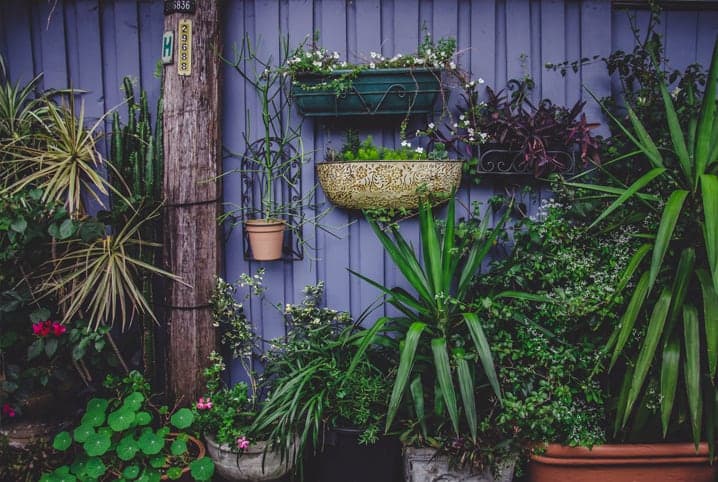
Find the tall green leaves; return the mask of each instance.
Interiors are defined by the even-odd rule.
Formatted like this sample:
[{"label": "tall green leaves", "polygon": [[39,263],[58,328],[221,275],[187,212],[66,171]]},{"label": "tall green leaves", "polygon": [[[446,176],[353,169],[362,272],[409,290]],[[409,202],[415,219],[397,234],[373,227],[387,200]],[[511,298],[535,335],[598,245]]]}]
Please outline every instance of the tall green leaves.
[{"label": "tall green leaves", "polygon": [[[477,430],[473,374],[482,369],[495,393],[500,398],[498,380],[489,345],[478,318],[474,313],[462,313],[463,300],[467,287],[494,243],[506,217],[494,229],[489,229],[489,212],[478,227],[479,239],[456,241],[455,202],[453,198],[448,203],[446,216],[441,231],[429,205],[423,204],[419,210],[419,218],[422,253],[421,259],[396,227],[390,228],[389,234],[372,219],[368,220],[383,247],[412,288],[414,295],[399,288],[388,288],[357,273],[353,273],[382,291],[390,302],[400,310],[412,323],[394,325],[409,327],[398,334],[401,348],[400,362],[389,403],[386,430],[390,428],[411,379],[411,392],[416,413],[420,423],[424,424],[424,401],[416,399],[434,391],[434,397],[448,413],[454,431],[459,435],[461,420],[457,389],[461,395],[461,403],[470,434],[475,438]],[[470,354],[451,346],[451,341],[457,335],[473,341]],[[426,390],[419,385],[423,381],[437,380],[436,387],[431,386]],[[471,360],[481,360],[475,366],[476,370],[472,371]],[[414,364],[419,357],[423,363]]]},{"label": "tall green leaves", "polygon": [[[615,342],[611,364],[613,368],[622,354],[629,359],[618,408],[620,425],[626,425],[637,405],[643,410],[645,382],[652,370],[660,375],[661,420],[664,437],[667,433],[677,396],[685,397],[694,443],[701,441],[703,421],[713,417],[713,402],[703,403],[703,393],[714,394],[718,352],[718,178],[710,171],[718,152],[718,121],[716,117],[716,83],[718,79],[718,41],[717,37],[708,79],[700,111],[682,125],[667,84],[663,80],[659,87],[671,144],[659,152],[649,131],[629,106],[628,114],[632,129],[619,125],[652,167],[629,186],[597,186],[594,190],[615,195],[616,199],[596,218],[595,226],[619,209],[635,210],[633,219],[653,215],[662,204],[662,213],[656,232],[643,234],[651,243],[640,248],[633,258],[619,286],[622,290],[636,274],[641,273],[623,317],[612,338]],[[626,353],[627,343],[636,329],[643,333],[636,354]],[[663,202],[640,195],[644,189],[656,193]],[[651,203],[649,212],[641,212],[647,202]],[[651,251],[650,263],[646,263],[647,251]],[[686,389],[684,395],[677,389],[680,385]],[[703,310],[695,308],[700,299]],[[694,103],[692,91],[688,102]],[[634,197],[641,202],[629,203]]]}]

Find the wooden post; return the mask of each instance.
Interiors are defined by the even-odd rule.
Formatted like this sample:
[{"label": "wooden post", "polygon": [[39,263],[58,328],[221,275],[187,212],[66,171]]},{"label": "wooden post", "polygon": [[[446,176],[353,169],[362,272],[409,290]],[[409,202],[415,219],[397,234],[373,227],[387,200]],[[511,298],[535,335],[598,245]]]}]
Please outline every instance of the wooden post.
[{"label": "wooden post", "polygon": [[[221,259],[221,240],[217,219],[220,212],[221,186],[218,177],[221,172],[220,125],[220,63],[219,54],[222,44],[218,0],[196,0],[195,14],[173,13],[165,17],[163,30],[175,32],[174,64],[164,67],[164,144],[165,160],[164,183],[166,206],[164,241],[167,268],[182,278],[189,286],[174,282],[169,286],[167,298],[168,350],[168,388],[172,395],[181,397],[184,404],[192,403],[202,391],[203,383],[202,371],[207,366],[209,353],[215,349],[216,339],[208,305],[215,277],[219,272]],[[191,46],[190,65],[182,65],[182,36],[189,32],[180,30],[180,21],[191,20]],[[189,66],[190,75],[179,75],[178,69],[187,71]]]}]

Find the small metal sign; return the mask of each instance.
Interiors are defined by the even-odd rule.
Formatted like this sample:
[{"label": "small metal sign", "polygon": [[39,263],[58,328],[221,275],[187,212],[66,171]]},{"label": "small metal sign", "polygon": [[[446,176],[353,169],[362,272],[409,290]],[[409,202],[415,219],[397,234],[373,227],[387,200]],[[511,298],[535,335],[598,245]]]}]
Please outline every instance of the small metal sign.
[{"label": "small metal sign", "polygon": [[192,54],[192,21],[187,19],[179,19],[178,36],[178,50],[177,73],[181,76],[187,76],[191,75]]},{"label": "small metal sign", "polygon": [[196,0],[164,0],[164,14],[167,15],[175,13],[179,13],[194,14],[196,10]]},{"label": "small metal sign", "polygon": [[174,34],[172,31],[164,32],[162,43],[162,56],[161,56],[163,64],[172,64],[173,60],[174,46]]}]

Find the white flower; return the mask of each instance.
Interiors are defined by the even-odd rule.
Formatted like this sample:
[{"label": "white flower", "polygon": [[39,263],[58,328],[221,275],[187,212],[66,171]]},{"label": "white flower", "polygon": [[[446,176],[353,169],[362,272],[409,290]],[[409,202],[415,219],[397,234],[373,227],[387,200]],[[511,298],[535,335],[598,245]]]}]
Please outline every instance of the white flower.
[{"label": "white flower", "polygon": [[455,70],[456,69],[456,65],[453,61],[449,63],[449,66],[451,70]]},{"label": "white flower", "polygon": [[340,55],[337,51],[334,51],[332,55],[333,58],[335,59],[339,59]]},{"label": "white flower", "polygon": [[320,68],[321,68],[322,64],[322,62],[320,61],[314,61],[313,64],[315,67]]},{"label": "white flower", "polygon": [[483,78],[478,78],[478,83],[480,84],[484,84],[485,82]]},{"label": "white flower", "polygon": [[422,147],[417,147],[415,150],[415,152],[419,154],[423,154],[424,150]]},{"label": "white flower", "polygon": [[425,52],[426,57],[427,56],[431,56],[432,52],[431,49],[427,49]]},{"label": "white flower", "polygon": [[379,57],[380,55],[377,53],[372,51],[371,53],[370,51],[370,57],[373,59],[375,59]]},{"label": "white flower", "polygon": [[404,139],[401,143],[401,146],[404,147],[410,147],[411,145],[411,143],[405,140]]},{"label": "white flower", "polygon": [[416,64],[422,64],[424,63],[424,59],[418,58],[416,58],[415,61]]},{"label": "white flower", "polygon": [[428,124],[428,128],[430,129],[434,129],[435,128],[435,124],[432,122]]},{"label": "white flower", "polygon": [[416,136],[421,136],[422,134],[423,133],[419,130],[416,131]]},{"label": "white flower", "polygon": [[677,86],[671,93],[671,95],[675,100],[679,94],[682,90],[681,88]]},{"label": "white flower", "polygon": [[453,126],[454,128],[458,128],[458,124],[456,123],[454,123]]},{"label": "white flower", "polygon": [[462,113],[459,117],[459,119],[463,121],[464,119],[465,121],[465,115],[463,114]]},{"label": "white flower", "polygon": [[371,62],[369,65],[370,70],[371,69],[374,69],[376,67],[375,63]]},{"label": "white flower", "polygon": [[342,67],[346,67],[348,65],[346,61],[342,61],[340,65]]},{"label": "white flower", "polygon": [[400,53],[399,53],[394,56],[398,59],[402,58],[404,56]]},{"label": "white flower", "polygon": [[322,51],[315,51],[314,54],[317,58],[321,58],[323,56],[321,52]]}]

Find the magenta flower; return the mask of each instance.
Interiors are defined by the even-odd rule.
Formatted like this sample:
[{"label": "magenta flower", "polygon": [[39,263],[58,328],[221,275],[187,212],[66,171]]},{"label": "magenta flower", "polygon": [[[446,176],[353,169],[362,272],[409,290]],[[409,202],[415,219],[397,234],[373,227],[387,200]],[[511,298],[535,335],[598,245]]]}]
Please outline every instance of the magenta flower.
[{"label": "magenta flower", "polygon": [[243,436],[237,439],[237,446],[240,450],[244,451],[245,450],[250,446],[250,441]]},{"label": "magenta flower", "polygon": [[57,337],[58,337],[65,333],[67,330],[65,326],[57,322],[53,322],[52,325],[53,334]]},{"label": "magenta flower", "polygon": [[211,401],[211,398],[207,397],[206,399],[202,397],[200,397],[198,401],[196,406],[198,410],[207,410],[211,409],[213,405]]},{"label": "magenta flower", "polygon": [[14,409],[9,403],[5,403],[2,407],[2,415],[4,416],[11,417],[9,418],[15,417],[16,413]]}]

